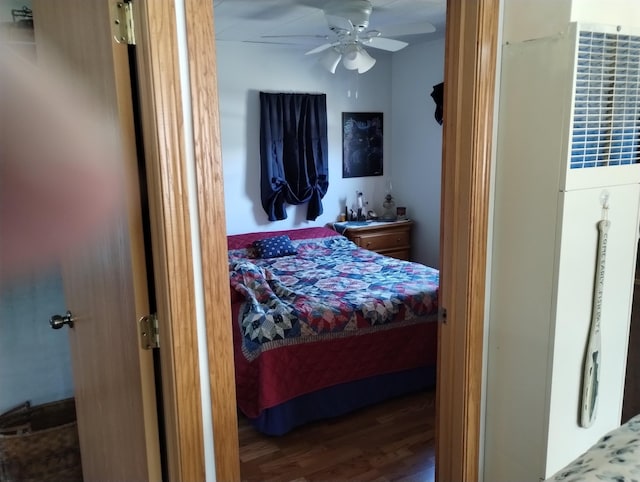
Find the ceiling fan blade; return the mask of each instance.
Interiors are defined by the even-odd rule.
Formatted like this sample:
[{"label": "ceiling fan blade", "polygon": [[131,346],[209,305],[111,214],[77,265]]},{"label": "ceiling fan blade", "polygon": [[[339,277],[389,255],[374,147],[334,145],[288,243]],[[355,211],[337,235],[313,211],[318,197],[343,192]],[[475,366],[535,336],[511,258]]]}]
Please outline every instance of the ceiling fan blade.
[{"label": "ceiling fan blade", "polygon": [[408,43],[403,41],[397,40],[381,37],[374,37],[364,41],[368,46],[379,49],[394,52],[400,50],[408,45]]},{"label": "ceiling fan blade", "polygon": [[324,39],[328,39],[328,35],[321,35],[301,34],[293,34],[289,35],[261,35],[260,39],[261,38],[307,38]]},{"label": "ceiling fan blade", "polygon": [[243,43],[259,44],[276,45],[297,45],[297,43],[291,42],[287,42],[281,41],[283,42],[275,41],[269,41],[245,40],[240,41]]},{"label": "ceiling fan blade", "polygon": [[328,49],[337,45],[339,45],[339,42],[336,42],[332,43],[327,43],[314,48],[306,52],[305,51],[305,55],[310,55],[318,53]]},{"label": "ceiling fan blade", "polygon": [[431,33],[435,32],[436,30],[435,26],[427,22],[419,22],[417,23],[392,25],[380,28],[382,35],[386,37],[399,37],[409,35],[415,35]]}]

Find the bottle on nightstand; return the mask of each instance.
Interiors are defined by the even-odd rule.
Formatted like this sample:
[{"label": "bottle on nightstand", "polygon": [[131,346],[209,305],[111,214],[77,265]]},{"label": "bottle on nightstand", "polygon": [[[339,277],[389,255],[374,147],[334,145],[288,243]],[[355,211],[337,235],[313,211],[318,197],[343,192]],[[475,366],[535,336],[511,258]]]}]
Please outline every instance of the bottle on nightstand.
[{"label": "bottle on nightstand", "polygon": [[385,199],[382,205],[384,210],[380,219],[384,221],[396,221],[396,205],[392,195],[392,185],[391,181],[388,181],[387,184]]},{"label": "bottle on nightstand", "polygon": [[395,221],[397,216],[396,211],[396,206],[392,196],[389,192],[385,197],[385,201],[383,203],[383,208],[384,210],[381,219],[385,221]]}]

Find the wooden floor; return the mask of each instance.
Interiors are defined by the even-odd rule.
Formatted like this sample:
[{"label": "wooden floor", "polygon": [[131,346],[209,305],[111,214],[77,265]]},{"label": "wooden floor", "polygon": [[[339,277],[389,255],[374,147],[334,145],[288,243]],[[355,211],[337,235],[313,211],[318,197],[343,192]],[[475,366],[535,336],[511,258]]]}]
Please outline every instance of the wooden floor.
[{"label": "wooden floor", "polygon": [[241,475],[243,481],[301,482],[306,481],[386,481],[425,482],[434,480],[435,448],[435,391],[430,391],[389,401],[342,417],[301,427],[281,437],[271,437],[260,434],[253,429],[245,419],[241,418],[239,424]]}]

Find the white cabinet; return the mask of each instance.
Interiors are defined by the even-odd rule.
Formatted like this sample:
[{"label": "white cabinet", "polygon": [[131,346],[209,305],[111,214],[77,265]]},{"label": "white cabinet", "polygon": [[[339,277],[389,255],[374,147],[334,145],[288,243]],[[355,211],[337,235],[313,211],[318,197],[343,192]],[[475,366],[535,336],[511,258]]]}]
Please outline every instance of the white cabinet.
[{"label": "white cabinet", "polygon": [[[488,372],[486,399],[485,481],[536,481],[550,476],[593,444],[600,436],[620,424],[637,241],[640,184],[640,30],[573,23],[563,33],[550,37],[506,44],[503,50],[495,189],[495,206],[489,307]],[[611,222],[608,236],[601,324],[601,364],[597,416],[589,428],[580,427],[579,420],[583,365],[592,313],[598,237],[597,222],[606,215]],[[603,199],[608,195],[608,211],[603,210]]]}]

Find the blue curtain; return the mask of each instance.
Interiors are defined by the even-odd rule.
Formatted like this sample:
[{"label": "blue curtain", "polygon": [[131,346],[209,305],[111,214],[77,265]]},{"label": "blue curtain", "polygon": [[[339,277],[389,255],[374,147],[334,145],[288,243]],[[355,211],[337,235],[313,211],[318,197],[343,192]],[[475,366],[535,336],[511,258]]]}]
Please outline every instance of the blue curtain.
[{"label": "blue curtain", "polygon": [[328,154],[326,100],[326,94],[270,93],[260,92],[261,121],[260,130],[261,178],[261,197],[262,205],[270,221],[282,220],[287,218],[285,203],[295,205],[308,203],[306,220],[314,220],[323,212],[322,201],[328,187]]}]

